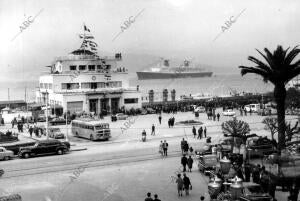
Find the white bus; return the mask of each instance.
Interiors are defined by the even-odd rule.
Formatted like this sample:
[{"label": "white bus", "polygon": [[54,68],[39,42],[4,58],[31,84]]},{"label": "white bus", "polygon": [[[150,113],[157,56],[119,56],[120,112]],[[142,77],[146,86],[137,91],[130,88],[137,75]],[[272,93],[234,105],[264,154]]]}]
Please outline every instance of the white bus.
[{"label": "white bus", "polygon": [[245,105],[245,108],[247,112],[250,112],[250,108],[252,112],[258,112],[258,111],[260,108],[260,104],[248,104],[250,105]]},{"label": "white bus", "polygon": [[109,123],[105,123],[99,120],[89,119],[76,119],[72,121],[71,125],[71,129],[74,136],[79,137],[87,138],[93,141],[96,140],[108,140],[111,136],[111,131],[109,127]]}]

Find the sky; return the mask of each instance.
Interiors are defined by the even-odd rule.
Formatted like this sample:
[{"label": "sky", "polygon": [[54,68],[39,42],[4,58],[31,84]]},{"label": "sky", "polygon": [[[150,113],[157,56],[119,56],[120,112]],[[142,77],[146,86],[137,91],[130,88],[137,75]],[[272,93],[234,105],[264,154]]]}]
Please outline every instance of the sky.
[{"label": "sky", "polygon": [[[143,55],[151,55],[160,57],[184,59],[193,59],[205,64],[221,67],[226,72],[238,73],[238,65],[248,65],[247,57],[251,55],[259,57],[255,49],[262,49],[266,47],[273,51],[279,44],[285,48],[299,45],[300,27],[300,0],[206,0],[73,0],[0,0],[0,66],[1,70],[0,77],[1,82],[16,80],[20,81],[38,80],[37,73],[49,70],[45,67],[53,61],[54,57],[66,55],[79,47],[81,42],[77,34],[83,33],[83,22],[89,28],[99,46],[99,52],[106,52],[111,53],[122,52],[124,58],[127,54]],[[141,13],[130,26],[126,29],[114,40],[112,39],[121,31],[121,27],[128,20],[137,15]],[[39,13],[32,23],[20,33],[20,27],[26,19],[31,19]],[[230,24],[224,24],[231,19],[236,19]],[[19,33],[16,39],[12,39]]]}]

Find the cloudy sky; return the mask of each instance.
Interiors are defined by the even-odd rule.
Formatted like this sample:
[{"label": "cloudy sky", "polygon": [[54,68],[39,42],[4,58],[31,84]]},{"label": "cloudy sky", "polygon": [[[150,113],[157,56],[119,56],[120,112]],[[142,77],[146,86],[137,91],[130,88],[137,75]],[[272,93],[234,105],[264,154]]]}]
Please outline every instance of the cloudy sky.
[{"label": "cloudy sky", "polygon": [[[106,52],[122,52],[124,56],[132,54],[150,55],[183,59],[188,58],[193,58],[202,63],[222,67],[227,72],[237,72],[237,65],[248,64],[247,56],[256,55],[255,48],[261,49],[267,47],[272,50],[279,44],[285,47],[299,45],[300,27],[300,0],[294,0],[206,0],[81,0],[0,0],[0,29],[1,33],[0,42],[0,54],[1,80],[11,79],[12,75],[22,80],[33,79],[28,72],[48,70],[43,66],[49,65],[55,56],[64,56],[81,45],[78,34],[83,32],[83,23],[85,23],[95,37],[101,51]],[[124,22],[142,11],[142,12],[130,26],[113,41],[114,37],[119,33]],[[30,25],[12,40],[20,31],[20,27],[25,20],[39,14]],[[236,19],[223,33],[222,28],[229,19]],[[237,18],[242,11],[244,12]],[[214,40],[220,34],[218,38]]]}]

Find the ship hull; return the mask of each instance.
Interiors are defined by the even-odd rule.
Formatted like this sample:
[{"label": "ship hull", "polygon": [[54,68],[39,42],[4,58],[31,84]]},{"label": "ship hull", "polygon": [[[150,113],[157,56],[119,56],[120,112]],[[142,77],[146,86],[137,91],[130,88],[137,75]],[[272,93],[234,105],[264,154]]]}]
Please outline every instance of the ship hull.
[{"label": "ship hull", "polygon": [[183,72],[179,73],[175,73],[169,72],[171,73],[159,72],[137,72],[137,75],[139,80],[154,79],[162,79],[179,78],[188,78],[205,77],[211,77],[213,73],[211,72],[201,72],[185,73]]}]

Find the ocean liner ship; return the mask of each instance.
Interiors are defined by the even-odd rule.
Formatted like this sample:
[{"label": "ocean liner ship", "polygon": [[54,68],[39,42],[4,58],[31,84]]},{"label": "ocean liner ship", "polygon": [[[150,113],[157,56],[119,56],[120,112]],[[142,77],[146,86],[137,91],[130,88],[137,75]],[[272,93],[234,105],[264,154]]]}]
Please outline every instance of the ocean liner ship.
[{"label": "ocean liner ship", "polygon": [[205,70],[196,66],[191,66],[191,62],[187,60],[184,60],[183,64],[179,66],[175,67],[171,67],[169,64],[169,60],[161,59],[163,60],[159,62],[157,66],[153,67],[148,70],[137,72],[137,75],[139,80],[152,79],[162,79],[177,78],[181,78],[202,77],[211,77],[213,73]]}]

